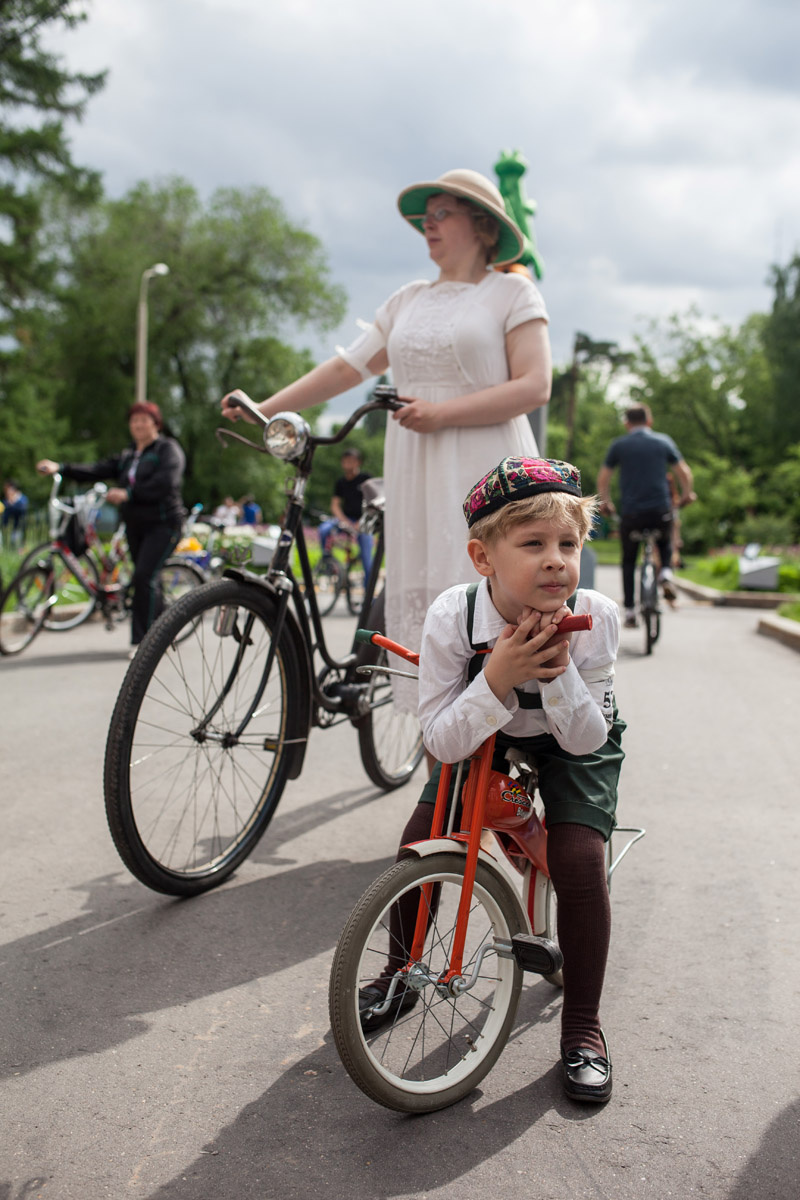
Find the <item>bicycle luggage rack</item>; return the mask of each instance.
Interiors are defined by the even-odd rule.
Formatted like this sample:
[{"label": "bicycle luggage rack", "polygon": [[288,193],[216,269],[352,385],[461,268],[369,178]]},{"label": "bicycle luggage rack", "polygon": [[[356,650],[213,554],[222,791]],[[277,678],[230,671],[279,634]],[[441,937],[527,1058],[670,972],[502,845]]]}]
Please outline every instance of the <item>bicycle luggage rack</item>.
[{"label": "bicycle luggage rack", "polygon": [[644,837],[647,829],[635,827],[616,827],[612,832],[612,837],[618,833],[626,833],[634,835],[626,843],[623,849],[614,859],[610,865],[608,870],[607,877],[609,884],[612,876],[617,867],[633,845]]}]

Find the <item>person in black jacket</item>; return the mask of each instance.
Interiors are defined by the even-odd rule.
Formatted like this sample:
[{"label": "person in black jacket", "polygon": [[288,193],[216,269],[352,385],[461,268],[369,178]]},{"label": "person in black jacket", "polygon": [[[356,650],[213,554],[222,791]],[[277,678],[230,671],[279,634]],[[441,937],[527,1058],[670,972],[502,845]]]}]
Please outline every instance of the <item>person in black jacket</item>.
[{"label": "person in black jacket", "polygon": [[115,480],[116,484],[107,493],[107,502],[119,506],[134,564],[131,642],[134,648],[164,607],[159,570],[180,539],[185,512],[181,494],[181,483],[185,468],[185,455],[175,440],[162,434],[163,421],[159,407],[150,401],[132,404],[128,414],[132,444],[120,453],[89,465],[64,463],[43,459],[37,465],[38,472],[49,475],[59,472],[63,477],[80,481]]}]

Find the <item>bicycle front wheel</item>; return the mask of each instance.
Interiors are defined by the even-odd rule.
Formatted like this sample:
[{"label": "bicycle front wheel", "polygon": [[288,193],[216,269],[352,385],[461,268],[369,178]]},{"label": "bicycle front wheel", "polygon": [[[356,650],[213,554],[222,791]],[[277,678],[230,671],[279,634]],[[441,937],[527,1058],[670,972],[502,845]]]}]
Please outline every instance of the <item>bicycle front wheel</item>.
[{"label": "bicycle front wheel", "polygon": [[36,564],[19,572],[0,599],[0,653],[7,656],[16,655],[26,648],[42,628],[50,608],[52,600],[52,575],[44,564]]},{"label": "bicycle front wheel", "polygon": [[80,556],[78,560],[90,583],[89,587],[78,577],[60,554],[54,553],[40,560],[42,566],[49,566],[53,573],[53,596],[43,627],[50,631],[59,632],[73,629],[87,621],[96,607],[97,593],[92,587],[99,590],[100,585],[98,569],[94,558],[87,554]]},{"label": "bicycle front wheel", "polygon": [[660,631],[660,616],[655,566],[648,561],[642,568],[640,591],[640,600],[641,614],[644,633],[644,646],[646,655],[650,655],[654,644],[658,639]]},{"label": "bicycle front wheel", "polygon": [[[526,929],[525,919],[510,884],[483,863],[478,864],[464,952],[462,978],[469,980],[469,988],[456,995],[442,981],[448,971],[463,878],[464,860],[460,854],[442,853],[421,859],[406,859],[388,869],[364,894],[346,924],[334,956],[329,997],[331,1023],[338,1052],[351,1078],[372,1100],[406,1114],[432,1112],[462,1099],[483,1079],[499,1057],[511,1031],[522,985],[522,973],[513,958],[498,956],[496,943]],[[363,1033],[358,1015],[359,990],[377,978],[387,960],[390,911],[398,900],[412,890],[417,894],[428,884],[433,898],[427,905],[429,924],[422,955],[409,965],[408,986],[418,993],[416,1002],[373,1034]],[[409,945],[393,946],[393,954],[409,963],[412,929],[407,938]]]},{"label": "bicycle front wheel", "polygon": [[331,556],[324,555],[312,570],[317,606],[321,617],[327,615],[333,608],[343,584],[344,566]]},{"label": "bicycle front wheel", "polygon": [[261,589],[222,578],[192,590],[163,613],[145,637],[123,683],[111,720],[105,758],[105,805],[112,837],[125,864],[136,877],[152,889],[174,895],[194,895],[218,885],[251,853],[271,820],[286,782],[289,763],[289,743],[304,739],[309,731],[301,701],[310,685],[300,666],[294,642],[285,629],[278,641],[268,679],[265,673],[276,617],[275,600]]},{"label": "bicycle front wheel", "polygon": [[[186,594],[203,585],[206,581],[206,577],[203,571],[197,565],[187,562],[178,556],[167,559],[160,572],[163,600],[165,609],[173,605]],[[187,623],[181,635],[181,641],[192,632],[192,625]]]},{"label": "bicycle front wheel", "polygon": [[359,556],[350,561],[347,567],[347,573],[346,592],[348,609],[351,615],[359,617],[364,603],[365,589],[364,566]]},{"label": "bicycle front wheel", "polygon": [[[416,713],[402,712],[395,708],[391,677],[376,672],[371,674],[366,695],[369,711],[357,724],[362,763],[369,778],[385,792],[401,787],[411,777],[423,756],[422,734]],[[381,648],[368,644],[358,647],[357,665],[387,665],[387,654]],[[385,633],[384,597],[382,592],[374,602],[369,614],[368,628]]]},{"label": "bicycle front wheel", "polygon": [[169,558],[161,569],[160,575],[165,607],[169,607],[189,592],[201,586],[205,582],[206,578],[202,570],[196,565],[177,556]]}]

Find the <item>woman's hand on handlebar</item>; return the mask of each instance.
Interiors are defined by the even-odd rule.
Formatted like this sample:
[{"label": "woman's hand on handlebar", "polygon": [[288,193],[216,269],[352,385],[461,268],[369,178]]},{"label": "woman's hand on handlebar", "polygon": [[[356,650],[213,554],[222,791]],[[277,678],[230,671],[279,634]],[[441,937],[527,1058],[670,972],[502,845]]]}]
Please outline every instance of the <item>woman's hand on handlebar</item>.
[{"label": "woman's hand on handlebar", "polygon": [[442,416],[439,405],[417,398],[407,398],[397,397],[403,406],[392,414],[392,419],[399,422],[401,426],[417,433],[433,433],[442,427]]},{"label": "woman's hand on handlebar", "polygon": [[59,472],[59,463],[48,459],[43,459],[36,463],[36,472],[46,475],[53,475]]},{"label": "woman's hand on handlebar", "polygon": [[247,422],[255,424],[255,420],[248,411],[236,402],[240,399],[252,402],[245,392],[237,388],[224,396],[221,401],[221,412],[223,417],[234,422],[241,418]]}]

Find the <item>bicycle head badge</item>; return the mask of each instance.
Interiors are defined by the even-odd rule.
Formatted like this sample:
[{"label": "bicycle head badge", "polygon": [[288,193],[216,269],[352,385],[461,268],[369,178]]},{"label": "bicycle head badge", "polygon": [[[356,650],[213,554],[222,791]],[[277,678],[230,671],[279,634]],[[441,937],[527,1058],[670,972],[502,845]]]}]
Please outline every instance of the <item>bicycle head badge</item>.
[{"label": "bicycle head badge", "polygon": [[499,830],[515,829],[526,824],[530,819],[534,811],[534,801],[517,780],[507,775],[491,771],[484,820],[486,827]]}]

